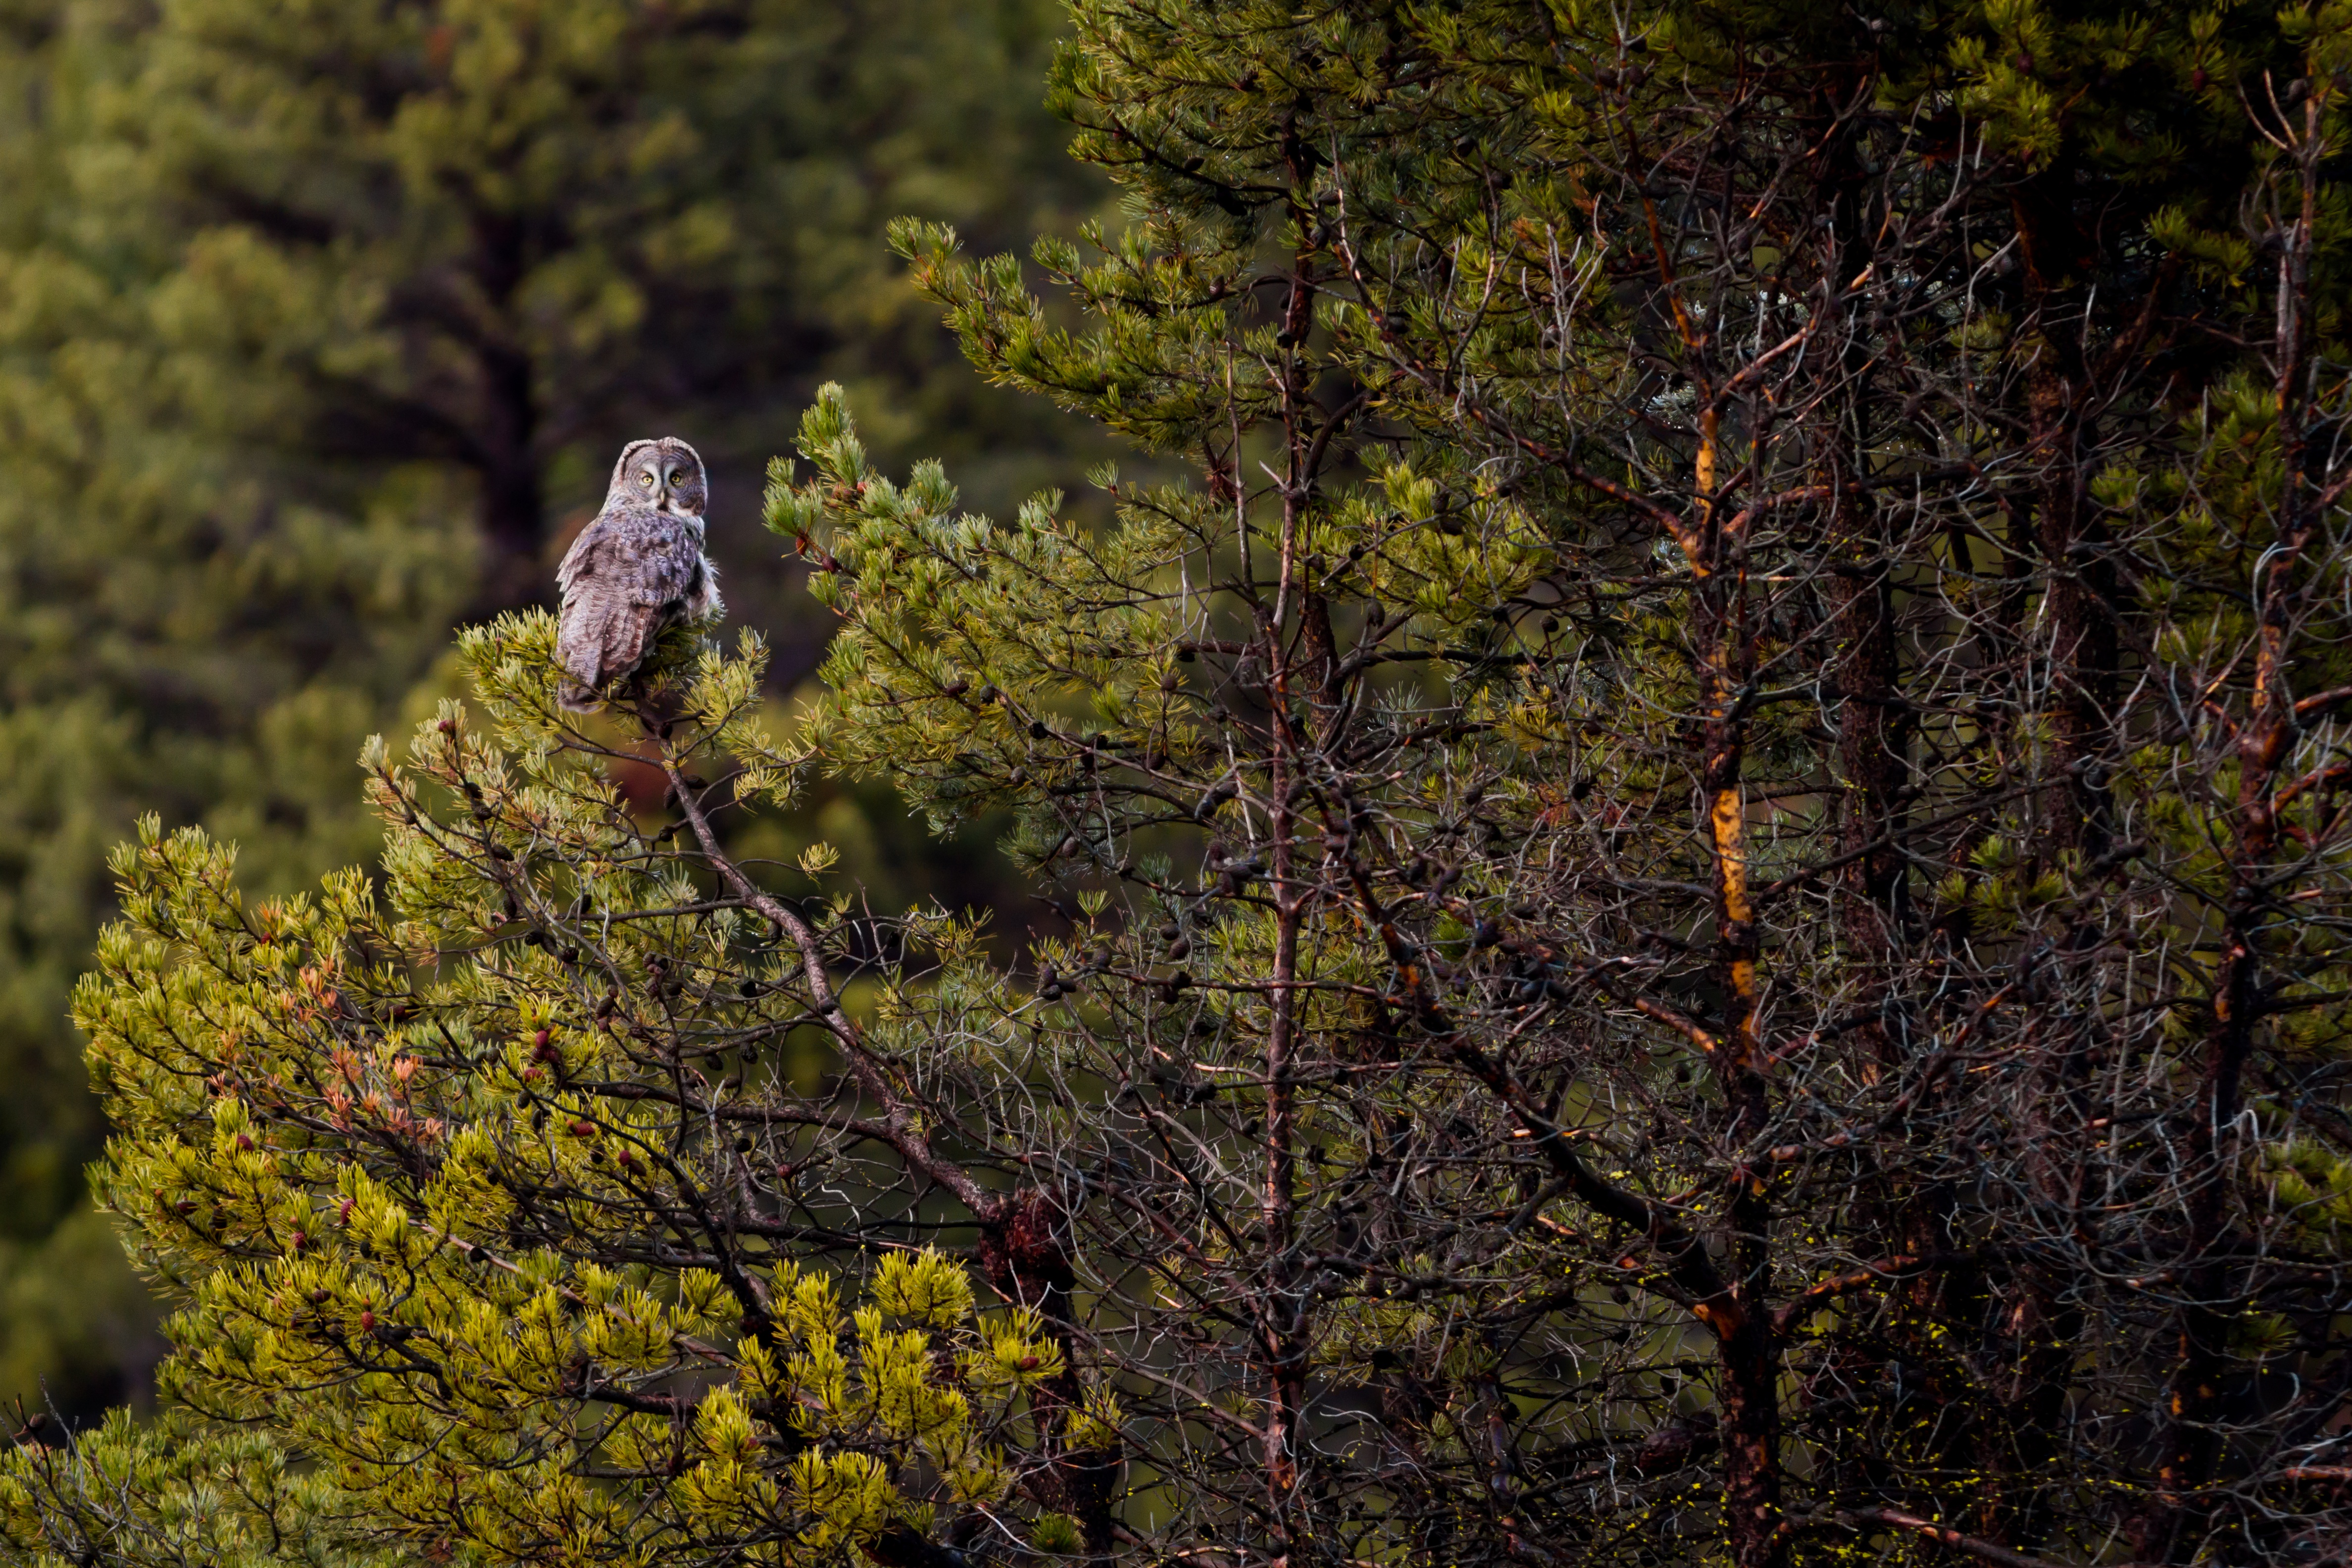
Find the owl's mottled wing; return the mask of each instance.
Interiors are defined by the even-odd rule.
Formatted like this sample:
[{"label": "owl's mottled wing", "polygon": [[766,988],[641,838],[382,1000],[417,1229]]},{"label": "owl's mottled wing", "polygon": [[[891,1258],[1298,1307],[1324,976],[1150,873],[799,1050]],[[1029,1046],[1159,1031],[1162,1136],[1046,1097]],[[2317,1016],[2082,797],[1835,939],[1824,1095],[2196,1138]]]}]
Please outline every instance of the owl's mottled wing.
[{"label": "owl's mottled wing", "polygon": [[678,521],[646,506],[609,506],[577,539],[558,570],[562,599],[557,660],[571,679],[562,697],[567,707],[589,707],[599,688],[636,669],[648,646],[694,584],[699,545]]}]

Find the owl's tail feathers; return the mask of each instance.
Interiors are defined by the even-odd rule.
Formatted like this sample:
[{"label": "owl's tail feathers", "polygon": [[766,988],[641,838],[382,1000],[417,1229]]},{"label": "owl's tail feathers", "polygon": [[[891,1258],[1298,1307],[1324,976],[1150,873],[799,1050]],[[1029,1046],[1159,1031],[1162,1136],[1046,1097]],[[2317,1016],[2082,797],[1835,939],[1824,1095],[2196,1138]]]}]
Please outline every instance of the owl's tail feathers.
[{"label": "owl's tail feathers", "polygon": [[561,670],[557,684],[558,706],[572,712],[592,712],[603,705],[596,689],[601,673],[601,650],[595,639],[586,634],[587,628],[573,625],[568,616],[559,632],[555,659]]}]

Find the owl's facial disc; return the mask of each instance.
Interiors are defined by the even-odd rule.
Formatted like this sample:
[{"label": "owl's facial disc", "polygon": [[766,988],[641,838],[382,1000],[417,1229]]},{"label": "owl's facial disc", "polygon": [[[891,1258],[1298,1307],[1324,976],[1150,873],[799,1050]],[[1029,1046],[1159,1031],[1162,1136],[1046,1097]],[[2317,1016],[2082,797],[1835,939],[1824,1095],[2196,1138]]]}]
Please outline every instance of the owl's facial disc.
[{"label": "owl's facial disc", "polygon": [[698,521],[700,517],[699,497],[698,493],[698,470],[692,464],[680,462],[667,468],[661,477],[659,484],[660,506],[666,510],[678,517]]}]

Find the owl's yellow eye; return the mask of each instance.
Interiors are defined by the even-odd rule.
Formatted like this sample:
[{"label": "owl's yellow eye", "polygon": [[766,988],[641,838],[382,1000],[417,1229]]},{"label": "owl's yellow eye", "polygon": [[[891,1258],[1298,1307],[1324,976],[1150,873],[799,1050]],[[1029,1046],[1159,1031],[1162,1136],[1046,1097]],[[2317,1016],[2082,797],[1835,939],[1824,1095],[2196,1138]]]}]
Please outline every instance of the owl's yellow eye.
[{"label": "owl's yellow eye", "polygon": [[641,484],[648,489],[654,484],[655,477],[651,471],[646,471],[641,475]]}]

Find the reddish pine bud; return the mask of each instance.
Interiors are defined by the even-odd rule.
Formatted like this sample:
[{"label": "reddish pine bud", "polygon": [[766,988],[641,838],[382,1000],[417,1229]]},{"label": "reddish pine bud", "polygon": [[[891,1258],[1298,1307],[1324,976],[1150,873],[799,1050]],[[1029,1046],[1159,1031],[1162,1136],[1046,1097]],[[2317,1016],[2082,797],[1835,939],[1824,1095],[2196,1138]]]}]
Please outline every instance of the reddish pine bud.
[{"label": "reddish pine bud", "polygon": [[2210,85],[2210,78],[2205,69],[2200,67],[2192,69],[2189,78],[2189,84],[2194,91],[2202,91]]},{"label": "reddish pine bud", "polygon": [[1018,1364],[1020,1370],[1025,1372],[1034,1371],[1037,1369],[1041,1363],[1040,1358],[1034,1354],[1022,1357]]},{"label": "reddish pine bud", "polygon": [[585,1138],[594,1135],[596,1130],[593,1124],[586,1121],[575,1120],[570,1123],[570,1130],[575,1137]]},{"label": "reddish pine bud", "polygon": [[375,1317],[372,1310],[363,1310],[360,1315],[360,1327],[363,1332],[373,1332],[376,1326]]}]

